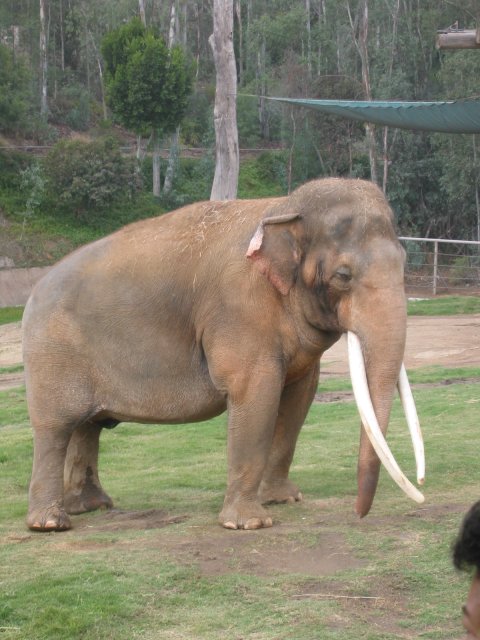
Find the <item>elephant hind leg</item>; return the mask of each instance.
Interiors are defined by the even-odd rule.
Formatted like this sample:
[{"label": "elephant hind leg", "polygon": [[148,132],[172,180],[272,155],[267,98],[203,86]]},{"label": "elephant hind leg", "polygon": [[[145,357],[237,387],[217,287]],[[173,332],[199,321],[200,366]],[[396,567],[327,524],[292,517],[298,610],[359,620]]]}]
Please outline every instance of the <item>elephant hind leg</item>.
[{"label": "elephant hind leg", "polygon": [[[87,421],[77,427],[72,434],[67,451],[64,470],[64,496],[65,510],[70,514],[78,514],[99,509],[108,509],[113,507],[112,499],[106,494],[101,485],[98,474],[98,458],[100,434],[104,425],[93,422]],[[109,423],[109,427],[114,426]]]},{"label": "elephant hind leg", "polygon": [[29,491],[29,509],[27,517],[27,526],[34,531],[50,531],[55,530],[59,531],[71,528],[71,522],[64,508],[63,479],[64,462],[71,433],[71,429],[66,427],[57,429],[50,427],[34,428],[34,457],[31,481]]}]

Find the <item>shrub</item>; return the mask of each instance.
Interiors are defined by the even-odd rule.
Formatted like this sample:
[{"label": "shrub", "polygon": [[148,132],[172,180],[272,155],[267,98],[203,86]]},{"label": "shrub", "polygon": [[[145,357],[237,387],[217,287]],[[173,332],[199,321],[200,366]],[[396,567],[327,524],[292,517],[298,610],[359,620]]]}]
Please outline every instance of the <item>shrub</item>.
[{"label": "shrub", "polygon": [[89,128],[91,116],[90,109],[90,98],[88,92],[81,86],[74,84],[73,85],[62,87],[54,99],[50,104],[51,120],[58,124],[63,124],[77,131],[85,131]]},{"label": "shrub", "polygon": [[33,161],[28,167],[21,171],[21,178],[20,189],[26,198],[24,215],[29,216],[33,215],[40,206],[44,198],[45,190],[45,181],[42,169],[40,165],[37,161]]},{"label": "shrub", "polygon": [[15,151],[7,147],[2,147],[0,144],[0,188],[9,189],[18,189],[21,181],[21,172],[29,166],[33,159],[26,154]]},{"label": "shrub", "polygon": [[44,167],[47,186],[47,197],[53,209],[58,212],[70,211],[76,216],[86,220],[93,214],[124,198],[133,198],[140,187],[140,179],[135,169],[135,164],[133,159],[123,157],[116,142],[108,138],[92,142],[74,141],[62,141],[55,145],[46,157]]}]

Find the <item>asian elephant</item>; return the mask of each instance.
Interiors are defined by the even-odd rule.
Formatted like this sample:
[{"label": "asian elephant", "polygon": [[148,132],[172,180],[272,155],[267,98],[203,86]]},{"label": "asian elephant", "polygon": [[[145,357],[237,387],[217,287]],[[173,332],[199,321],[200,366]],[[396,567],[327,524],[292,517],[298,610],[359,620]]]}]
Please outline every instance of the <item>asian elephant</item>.
[{"label": "asian elephant", "polygon": [[301,500],[301,492],[288,478],[297,438],[317,388],[320,356],[346,331],[350,337],[355,392],[363,424],[359,453],[357,514],[366,516],[374,498],[381,459],[399,485],[417,502],[424,498],[399,470],[384,439],[395,389],[400,380],[419,462],[418,476],[423,477],[422,446],[416,414],[402,363],[406,330],[406,301],[404,291],[404,253],[394,232],[393,215],[382,192],[369,181],[330,178],[309,182],[284,198],[195,203],[171,213],[129,225],[107,237],[80,248],[59,262],[35,287],[23,313],[24,359],[29,413],[34,432],[34,456],[27,525],[35,531],[70,529],[69,515],[113,505],[100,484],[97,465],[100,431],[126,421],[145,423],[180,423],[202,421],[228,410],[228,473],[226,494],[219,521],[226,529],[271,527],[272,520],[263,503]]}]

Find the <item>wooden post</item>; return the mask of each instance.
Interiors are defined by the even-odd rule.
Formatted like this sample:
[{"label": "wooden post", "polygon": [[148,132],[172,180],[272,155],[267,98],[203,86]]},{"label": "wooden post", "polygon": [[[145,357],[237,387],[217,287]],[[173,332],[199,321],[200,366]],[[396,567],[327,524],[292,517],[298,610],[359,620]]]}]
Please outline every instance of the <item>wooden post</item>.
[{"label": "wooden post", "polygon": [[437,288],[438,268],[438,242],[439,241],[435,240],[434,245],[434,259],[433,280],[433,295],[435,296],[437,292]]},{"label": "wooden post", "polygon": [[478,28],[475,30],[448,31],[437,33],[436,49],[473,49],[480,48],[480,29]]}]

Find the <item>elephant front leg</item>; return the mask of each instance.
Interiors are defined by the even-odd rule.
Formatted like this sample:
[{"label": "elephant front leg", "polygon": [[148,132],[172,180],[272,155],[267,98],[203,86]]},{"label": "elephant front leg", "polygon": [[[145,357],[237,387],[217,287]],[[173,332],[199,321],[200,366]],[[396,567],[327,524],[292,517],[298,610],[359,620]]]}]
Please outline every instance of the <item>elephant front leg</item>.
[{"label": "elephant front leg", "polygon": [[259,489],[259,497],[262,504],[291,502],[302,501],[302,495],[299,489],[288,477],[289,471],[293,458],[298,436],[316,392],[319,375],[319,365],[317,364],[304,378],[285,387],[281,397],[278,417],[276,423],[273,440],[268,460]]},{"label": "elephant front leg", "polygon": [[98,474],[98,463],[99,441],[102,427],[89,421],[75,428],[69,443],[65,463],[64,475],[65,509],[69,514],[77,514],[102,508],[108,509],[114,507],[111,499],[104,491],[101,486]]},{"label": "elephant front leg", "polygon": [[238,382],[235,391],[229,396],[229,418],[227,451],[228,463],[228,481],[224,505],[218,520],[224,527],[232,529],[255,529],[272,526],[272,518],[262,506],[258,496],[258,490],[266,465],[271,445],[281,392],[281,377],[276,373],[273,378],[266,376],[256,377],[252,370],[249,381],[244,384],[245,388],[238,389]]}]

